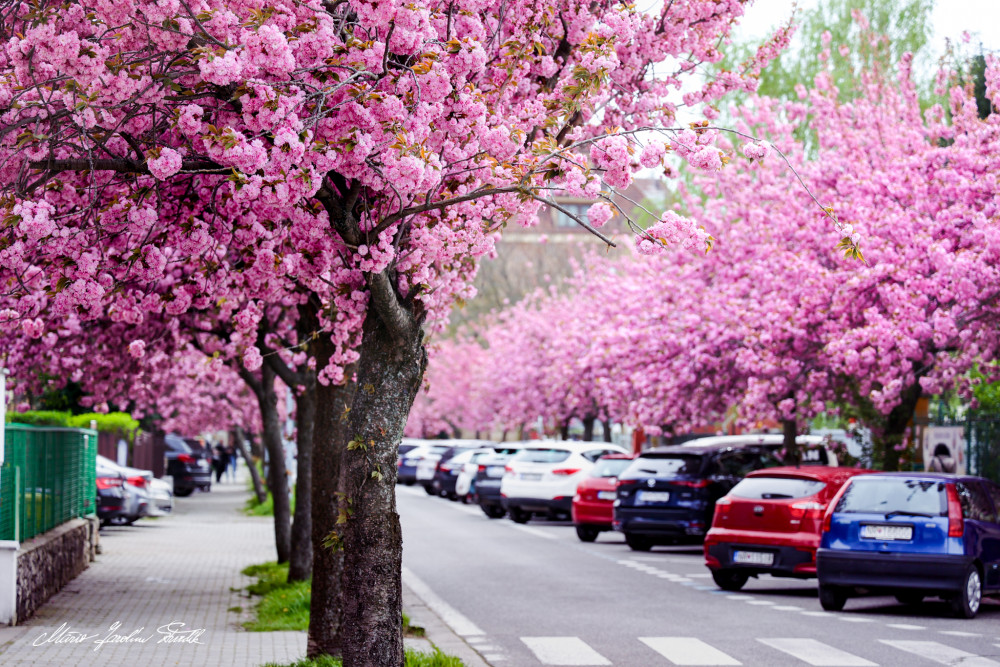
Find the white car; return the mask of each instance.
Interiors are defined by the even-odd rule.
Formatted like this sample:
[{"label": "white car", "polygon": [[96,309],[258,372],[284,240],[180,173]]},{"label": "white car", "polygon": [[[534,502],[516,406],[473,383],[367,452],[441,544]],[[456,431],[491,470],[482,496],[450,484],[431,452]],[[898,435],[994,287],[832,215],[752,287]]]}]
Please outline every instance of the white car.
[{"label": "white car", "polygon": [[[698,438],[684,442],[682,446],[701,447],[708,445],[713,446],[734,446],[757,445],[767,448],[780,459],[784,460],[783,450],[784,436],[780,434],[744,434],[740,435],[712,436]],[[831,442],[823,436],[805,435],[797,435],[796,442],[800,447],[801,465],[815,465],[838,466],[838,461],[837,455],[830,446]]]},{"label": "white car", "polygon": [[455,494],[458,499],[467,502],[474,491],[474,484],[477,475],[483,467],[482,461],[494,456],[498,453],[515,453],[518,449],[512,446],[504,446],[508,443],[503,443],[493,447],[484,447],[461,454],[453,458],[453,462],[458,462],[460,456],[464,458],[462,467],[458,473],[455,485]]},{"label": "white car", "polygon": [[525,523],[535,514],[544,514],[550,517],[568,517],[571,513],[572,501],[579,482],[586,478],[599,457],[613,453],[627,453],[622,447],[607,443],[551,440],[521,443],[522,449],[507,462],[506,471],[501,481],[501,493],[503,506],[516,523]]},{"label": "white car", "polygon": [[98,454],[96,461],[97,469],[101,471],[112,471],[120,473],[126,484],[130,485],[146,502],[146,508],[142,515],[155,516],[163,516],[173,511],[174,497],[171,484],[154,477],[151,471],[120,465],[114,461]]}]

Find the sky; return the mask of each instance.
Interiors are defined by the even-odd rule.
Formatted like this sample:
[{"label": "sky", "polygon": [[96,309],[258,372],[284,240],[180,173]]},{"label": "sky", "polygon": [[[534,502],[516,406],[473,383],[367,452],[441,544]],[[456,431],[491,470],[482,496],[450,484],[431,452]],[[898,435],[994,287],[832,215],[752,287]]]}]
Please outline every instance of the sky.
[{"label": "sky", "polygon": [[[959,41],[962,31],[968,31],[973,38],[970,43],[974,45],[981,42],[987,51],[1000,51],[1000,33],[995,29],[1000,23],[1000,0],[937,0],[932,15],[934,30],[933,44],[936,54],[943,52],[946,37]],[[754,0],[741,21],[741,34],[749,36],[766,37],[771,29],[783,23],[791,14],[794,0]],[[798,5],[804,9],[816,6],[819,0],[799,0]]]}]

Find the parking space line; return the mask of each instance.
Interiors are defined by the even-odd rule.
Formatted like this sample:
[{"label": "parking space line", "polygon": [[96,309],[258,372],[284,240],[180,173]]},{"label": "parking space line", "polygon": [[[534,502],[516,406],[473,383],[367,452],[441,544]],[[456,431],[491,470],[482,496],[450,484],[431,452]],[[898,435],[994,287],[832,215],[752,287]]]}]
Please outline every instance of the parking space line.
[{"label": "parking space line", "polygon": [[689,666],[713,665],[722,666],[737,666],[743,664],[737,660],[699,639],[690,637],[640,637],[639,640],[676,665]]},{"label": "parking space line", "polygon": [[578,637],[522,637],[520,638],[543,664],[551,665],[584,666],[600,666],[613,664]]},{"label": "parking space line", "polygon": [[873,662],[813,639],[803,638],[775,638],[773,639],[758,639],[757,641],[794,657],[816,667],[878,667]]}]

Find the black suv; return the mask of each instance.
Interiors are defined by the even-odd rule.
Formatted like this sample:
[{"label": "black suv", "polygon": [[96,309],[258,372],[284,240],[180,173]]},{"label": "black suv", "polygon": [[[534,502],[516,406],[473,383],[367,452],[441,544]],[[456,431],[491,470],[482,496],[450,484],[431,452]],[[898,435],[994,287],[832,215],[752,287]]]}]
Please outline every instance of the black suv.
[{"label": "black suv", "polygon": [[207,449],[195,449],[183,438],[174,434],[167,434],[164,439],[165,443],[166,474],[172,477],[175,496],[182,497],[191,495],[196,488],[209,491],[211,487],[212,471],[211,460]]},{"label": "black suv", "polygon": [[693,442],[684,445],[656,448],[642,453],[619,476],[614,512],[613,528],[623,533],[627,543],[633,550],[646,551],[654,545],[702,541],[711,524],[716,500],[724,495],[750,471],[784,465],[767,446],[755,445],[699,446]]}]

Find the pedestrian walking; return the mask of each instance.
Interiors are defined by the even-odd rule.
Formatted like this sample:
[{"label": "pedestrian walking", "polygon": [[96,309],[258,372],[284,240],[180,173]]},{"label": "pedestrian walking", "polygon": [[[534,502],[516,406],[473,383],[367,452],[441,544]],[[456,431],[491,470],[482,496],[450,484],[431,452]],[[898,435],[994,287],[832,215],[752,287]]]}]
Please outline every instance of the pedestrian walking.
[{"label": "pedestrian walking", "polygon": [[213,459],[213,465],[216,475],[216,481],[217,483],[221,482],[222,476],[229,464],[229,456],[224,447],[220,443],[214,448],[215,455]]},{"label": "pedestrian walking", "polygon": [[238,463],[238,455],[235,446],[231,444],[229,444],[226,449],[227,455],[229,459],[228,475],[230,480],[234,482],[236,481],[236,475]]}]

